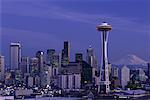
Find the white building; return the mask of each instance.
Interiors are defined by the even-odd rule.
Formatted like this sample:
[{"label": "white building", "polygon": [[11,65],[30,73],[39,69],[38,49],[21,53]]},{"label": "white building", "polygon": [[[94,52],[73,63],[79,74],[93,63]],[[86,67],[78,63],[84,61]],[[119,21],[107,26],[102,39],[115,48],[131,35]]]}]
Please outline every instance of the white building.
[{"label": "white building", "polygon": [[130,70],[127,66],[123,66],[121,69],[121,82],[122,88],[125,88],[126,84],[127,85],[130,80]]},{"label": "white building", "polygon": [[72,90],[79,90],[81,86],[81,75],[79,74],[67,74],[63,75],[59,75],[58,83],[59,87],[65,90],[69,90],[67,91]]},{"label": "white building", "polygon": [[18,43],[11,43],[10,46],[10,65],[12,70],[20,69],[19,68],[19,67],[21,60],[21,45]]},{"label": "white building", "polygon": [[141,68],[138,69],[139,73],[139,80],[142,81],[146,81],[148,77],[146,75],[143,69]]},{"label": "white building", "polygon": [[1,56],[0,54],[0,80],[3,81],[4,79],[5,68],[4,61],[4,56]]}]

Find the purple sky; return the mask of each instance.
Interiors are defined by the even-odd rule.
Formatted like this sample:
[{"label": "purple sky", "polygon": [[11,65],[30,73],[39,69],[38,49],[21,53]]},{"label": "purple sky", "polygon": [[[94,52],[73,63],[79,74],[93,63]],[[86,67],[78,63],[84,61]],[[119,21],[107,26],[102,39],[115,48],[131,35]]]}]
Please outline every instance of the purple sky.
[{"label": "purple sky", "polygon": [[45,51],[49,48],[55,48],[59,53],[63,47],[63,41],[66,40],[70,41],[71,45],[71,54],[73,59],[75,52],[81,52],[85,55],[87,49],[91,44],[94,49],[96,55],[100,60],[101,52],[101,45],[100,34],[96,30],[96,25],[104,21],[105,21],[111,24],[113,28],[109,36],[109,56],[110,62],[114,62],[128,54],[134,54],[146,60],[150,60],[150,11],[149,13],[150,5],[150,0],[1,0],[0,3],[1,10],[0,11],[0,35],[1,39],[0,41],[1,53],[8,59],[9,50],[9,46],[10,42],[20,41],[22,46],[22,56],[34,56],[37,50],[41,50]]}]

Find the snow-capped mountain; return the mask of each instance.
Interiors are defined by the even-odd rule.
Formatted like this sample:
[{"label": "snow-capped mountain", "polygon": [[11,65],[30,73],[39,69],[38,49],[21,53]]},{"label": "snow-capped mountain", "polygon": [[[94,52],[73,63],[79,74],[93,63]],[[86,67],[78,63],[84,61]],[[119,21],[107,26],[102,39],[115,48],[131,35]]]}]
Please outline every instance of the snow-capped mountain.
[{"label": "snow-capped mountain", "polygon": [[131,55],[127,55],[118,61],[113,64],[120,64],[123,65],[121,64],[128,65],[145,65],[146,63],[147,62],[142,59],[136,56],[137,55],[129,54]]}]

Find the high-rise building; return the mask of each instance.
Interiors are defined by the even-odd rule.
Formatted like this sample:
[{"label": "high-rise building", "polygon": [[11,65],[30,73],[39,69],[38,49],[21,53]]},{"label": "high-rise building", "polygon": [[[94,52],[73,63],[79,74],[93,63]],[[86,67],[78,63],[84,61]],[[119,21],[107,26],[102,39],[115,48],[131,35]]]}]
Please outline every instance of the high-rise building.
[{"label": "high-rise building", "polygon": [[97,30],[100,31],[101,31],[102,43],[102,64],[101,68],[100,72],[101,70],[100,75],[100,79],[101,77],[100,82],[100,89],[99,89],[101,93],[109,93],[110,91],[110,86],[109,73],[108,58],[108,37],[109,33],[108,35],[109,32],[112,28],[112,26],[105,22],[101,23],[103,24],[97,26]]},{"label": "high-rise building", "polygon": [[60,63],[60,56],[58,54],[54,54],[53,57],[53,66],[52,64],[53,71],[52,69],[53,73],[53,76],[56,77],[57,76],[59,72],[60,65],[59,61]]},{"label": "high-rise building", "polygon": [[81,71],[82,69],[81,76],[81,80],[82,88],[87,84],[92,84],[92,66],[91,68],[90,64],[86,63],[88,62],[82,61],[82,67]]},{"label": "high-rise building", "polygon": [[39,68],[38,64],[39,60],[38,62],[38,58],[34,57],[35,58],[30,58],[29,63],[29,70],[30,68],[29,72],[30,72],[32,76],[34,76],[38,74],[39,74],[38,66]]},{"label": "high-rise building", "polygon": [[96,74],[98,71],[98,66],[96,57],[95,57],[93,48],[90,46],[89,47],[87,50],[87,56],[86,57],[87,63],[91,65],[92,69],[92,81],[95,85],[96,83],[97,78]]},{"label": "high-rise building", "polygon": [[148,65],[148,78],[150,81],[150,63],[146,64]]},{"label": "high-rise building", "polygon": [[37,51],[36,56],[37,59],[38,57],[38,69],[39,73],[43,71],[44,63],[44,52],[42,51]]},{"label": "high-rise building", "polygon": [[122,88],[125,88],[126,84],[127,85],[130,80],[130,70],[127,66],[123,66],[121,69],[121,82]]},{"label": "high-rise building", "polygon": [[141,68],[139,68],[138,71],[139,80],[143,82],[145,82],[147,79],[147,77],[143,69]]},{"label": "high-rise building", "polygon": [[83,57],[82,53],[76,53],[75,56],[75,61],[78,62],[82,62],[83,61]]},{"label": "high-rise building", "polygon": [[0,55],[0,80],[3,81],[4,81],[4,77],[5,69],[4,58],[5,57]]},{"label": "high-rise building", "polygon": [[60,65],[59,61],[60,63],[60,55],[55,53],[53,56],[53,67],[59,67]]},{"label": "high-rise building", "polygon": [[62,51],[61,65],[63,66],[67,66],[69,64],[70,58],[70,45],[68,41],[65,41],[64,43],[64,47]]},{"label": "high-rise building", "polygon": [[53,56],[55,53],[55,49],[48,49],[47,52],[47,64],[51,65],[52,67],[53,63]]},{"label": "high-rise building", "polygon": [[57,55],[54,49],[48,49],[47,52],[47,62],[49,63],[46,63],[52,67],[53,78],[54,77],[58,75],[58,71],[60,64],[60,56],[58,53]]},{"label": "high-rise building", "polygon": [[119,68],[117,67],[113,67],[112,70],[112,77],[120,78],[119,77]]},{"label": "high-rise building", "polygon": [[45,76],[46,76],[45,81],[46,79],[46,84],[49,85],[50,85],[53,79],[52,67],[48,65],[46,65]]},{"label": "high-rise building", "polygon": [[19,68],[21,60],[21,47],[20,43],[11,43],[10,46],[10,65],[12,70],[20,69]]},{"label": "high-rise building", "polygon": [[29,73],[29,57],[21,57],[21,62],[20,69],[23,74],[25,73]]},{"label": "high-rise building", "polygon": [[90,64],[93,68],[94,62],[94,54],[93,49],[90,45],[89,48],[87,50],[87,55],[86,59],[89,65]]}]

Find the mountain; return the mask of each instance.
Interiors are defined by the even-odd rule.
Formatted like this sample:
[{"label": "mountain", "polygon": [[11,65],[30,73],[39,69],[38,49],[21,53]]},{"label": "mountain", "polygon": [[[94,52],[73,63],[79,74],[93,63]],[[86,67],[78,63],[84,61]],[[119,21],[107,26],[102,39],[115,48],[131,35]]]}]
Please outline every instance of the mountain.
[{"label": "mountain", "polygon": [[137,55],[129,54],[131,55],[127,55],[118,61],[113,63],[116,64],[123,65],[121,64],[128,65],[145,65],[146,63],[147,62],[142,59],[136,56]]}]

